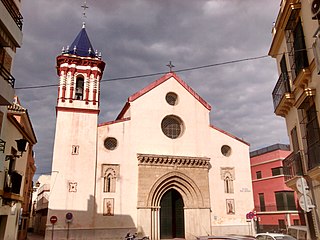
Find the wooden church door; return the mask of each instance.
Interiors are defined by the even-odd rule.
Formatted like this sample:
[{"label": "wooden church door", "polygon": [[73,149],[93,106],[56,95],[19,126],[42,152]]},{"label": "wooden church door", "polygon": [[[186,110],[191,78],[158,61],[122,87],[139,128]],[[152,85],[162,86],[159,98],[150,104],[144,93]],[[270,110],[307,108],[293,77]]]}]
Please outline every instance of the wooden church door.
[{"label": "wooden church door", "polygon": [[184,205],[182,197],[177,190],[171,189],[165,193],[160,202],[160,237],[161,239],[184,238],[185,234],[184,219]]}]

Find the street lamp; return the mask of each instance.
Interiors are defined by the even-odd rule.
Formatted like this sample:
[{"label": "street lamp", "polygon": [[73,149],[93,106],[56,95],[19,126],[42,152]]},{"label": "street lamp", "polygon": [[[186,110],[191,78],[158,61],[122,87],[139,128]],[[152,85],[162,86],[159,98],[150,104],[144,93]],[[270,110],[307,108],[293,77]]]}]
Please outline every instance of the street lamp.
[{"label": "street lamp", "polygon": [[21,155],[19,156],[22,156],[23,152],[26,152],[26,146],[28,142],[26,139],[22,138],[22,139],[15,140],[17,144],[17,148],[20,153],[21,151]]},{"label": "street lamp", "polygon": [[6,156],[5,160],[7,161],[11,159],[18,158],[22,156],[23,152],[26,152],[26,146],[28,142],[26,139],[22,138],[22,139],[15,140],[17,144],[17,148],[20,153],[20,155],[16,155],[10,154],[12,155],[6,155]]}]

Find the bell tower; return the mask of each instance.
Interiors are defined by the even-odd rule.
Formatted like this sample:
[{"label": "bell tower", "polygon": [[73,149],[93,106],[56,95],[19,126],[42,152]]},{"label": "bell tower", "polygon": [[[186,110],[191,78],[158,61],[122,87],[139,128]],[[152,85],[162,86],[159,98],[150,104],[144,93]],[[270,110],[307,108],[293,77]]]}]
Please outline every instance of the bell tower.
[{"label": "bell tower", "polygon": [[98,55],[98,52],[93,49],[85,29],[85,24],[83,24],[81,31],[73,42],[70,47],[64,48],[62,50],[62,54],[57,57],[57,73],[60,79],[58,94],[58,99],[57,110],[63,108],[67,108],[93,110],[99,110],[99,95],[100,81],[104,70],[105,64],[101,59],[101,55]]},{"label": "bell tower", "polygon": [[[67,227],[77,228],[81,228],[94,225],[94,216],[96,212],[95,185],[96,174],[97,138],[97,129],[99,109],[99,101],[100,83],[106,63],[101,59],[101,55],[95,50],[91,44],[87,34],[85,24],[83,24],[82,29],[70,46],[62,49],[62,53],[57,58],[57,73],[59,77],[59,83],[56,110],[56,125],[52,165],[48,219],[53,216],[59,218],[54,229],[60,229],[61,236],[66,236]],[[70,221],[71,226],[66,225],[66,213],[71,213],[72,218]],[[46,234],[51,234],[51,229],[47,227]],[[48,225],[52,224],[48,220]]]}]

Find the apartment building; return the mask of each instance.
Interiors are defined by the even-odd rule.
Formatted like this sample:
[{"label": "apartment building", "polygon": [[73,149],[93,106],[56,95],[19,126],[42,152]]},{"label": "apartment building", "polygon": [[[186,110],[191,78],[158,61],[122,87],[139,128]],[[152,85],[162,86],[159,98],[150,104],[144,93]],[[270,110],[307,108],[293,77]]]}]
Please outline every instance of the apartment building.
[{"label": "apartment building", "polygon": [[254,201],[256,214],[257,232],[280,232],[287,233],[290,226],[296,225],[300,225],[301,222],[304,223],[304,219],[300,220],[297,203],[297,195],[294,190],[291,189],[285,185],[285,178],[282,161],[291,153],[289,145],[283,144],[276,144],[250,152],[251,170],[253,187]]},{"label": "apartment building", "polygon": [[32,185],[32,178],[35,171],[34,158],[32,147],[36,143],[36,139],[28,113],[26,109],[22,107],[15,95],[14,87],[15,85],[15,79],[12,75],[13,64],[17,48],[20,48],[22,43],[22,27],[23,19],[20,12],[21,4],[21,0],[1,0],[0,3],[0,239],[25,239],[26,235],[30,201]]},{"label": "apartment building", "polygon": [[[319,114],[320,100],[319,96],[320,84],[320,30],[320,0],[282,0],[280,3],[280,9],[272,31],[273,37],[269,53],[276,61],[279,74],[279,77],[272,92],[275,114],[285,118],[292,153],[283,161],[286,178],[286,185],[297,192],[301,205],[306,215],[306,219],[309,232],[311,239],[320,239],[320,223],[318,210],[320,202],[320,145]],[[301,187],[301,182],[305,182],[307,186]]]},{"label": "apartment building", "polygon": [[48,207],[50,192],[50,185],[51,175],[41,175],[37,180],[34,187],[34,191],[32,197],[32,202],[33,202],[31,210],[31,217],[30,221],[29,226],[32,230],[34,232],[40,235],[44,235],[45,234],[46,224],[48,212]]}]

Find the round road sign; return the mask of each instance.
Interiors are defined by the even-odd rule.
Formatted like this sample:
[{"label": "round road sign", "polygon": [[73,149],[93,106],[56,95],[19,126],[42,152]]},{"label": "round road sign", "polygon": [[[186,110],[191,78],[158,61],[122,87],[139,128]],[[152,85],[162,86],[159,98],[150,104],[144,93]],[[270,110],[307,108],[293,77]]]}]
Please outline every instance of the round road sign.
[{"label": "round road sign", "polygon": [[252,212],[248,212],[246,215],[246,219],[253,219],[255,217],[255,213],[251,211]]},{"label": "round road sign", "polygon": [[299,204],[302,209],[307,212],[310,212],[314,206],[313,207],[312,200],[309,195],[303,196],[304,195],[300,196],[299,200]]},{"label": "round road sign", "polygon": [[57,216],[51,216],[50,218],[50,222],[53,224],[55,224],[56,223],[58,219]]},{"label": "round road sign", "polygon": [[71,222],[73,218],[73,214],[70,212],[69,211],[66,215],[66,220],[67,222]]},{"label": "round road sign", "polygon": [[297,189],[300,193],[305,194],[303,193],[308,194],[309,190],[308,185],[306,179],[305,179],[301,177],[302,178],[297,179],[296,184]]}]

